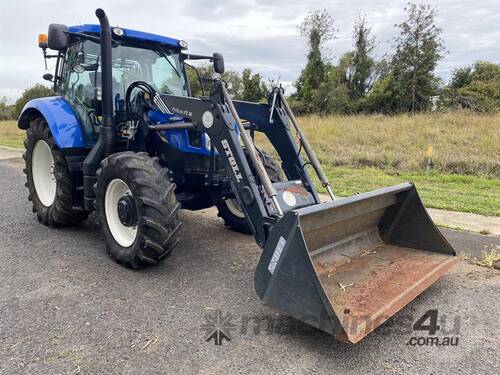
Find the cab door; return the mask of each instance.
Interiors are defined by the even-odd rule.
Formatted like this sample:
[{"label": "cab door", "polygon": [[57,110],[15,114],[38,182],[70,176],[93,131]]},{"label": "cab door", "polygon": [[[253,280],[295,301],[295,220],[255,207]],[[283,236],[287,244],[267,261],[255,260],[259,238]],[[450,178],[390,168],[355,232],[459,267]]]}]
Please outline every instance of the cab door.
[{"label": "cab door", "polygon": [[69,46],[59,65],[61,66],[60,78],[56,84],[56,92],[63,96],[73,109],[81,125],[87,146],[92,146],[97,139],[96,128],[100,124],[99,117],[100,102],[98,101],[101,88],[99,63],[100,57],[100,48],[99,44],[86,40],[81,40]]}]

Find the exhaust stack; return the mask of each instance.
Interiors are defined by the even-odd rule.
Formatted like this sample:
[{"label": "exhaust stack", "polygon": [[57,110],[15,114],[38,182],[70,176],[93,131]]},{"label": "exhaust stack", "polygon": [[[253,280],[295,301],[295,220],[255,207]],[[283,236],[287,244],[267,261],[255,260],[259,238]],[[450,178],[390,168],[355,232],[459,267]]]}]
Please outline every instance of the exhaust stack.
[{"label": "exhaust stack", "polygon": [[101,72],[102,96],[102,123],[98,138],[96,143],[85,159],[82,164],[84,188],[84,205],[86,210],[91,211],[94,209],[95,193],[93,187],[96,181],[95,175],[101,161],[105,157],[109,156],[113,152],[115,132],[113,114],[112,73],[112,46],[111,31],[108,19],[103,9],[98,8],[95,12],[100,24]]}]

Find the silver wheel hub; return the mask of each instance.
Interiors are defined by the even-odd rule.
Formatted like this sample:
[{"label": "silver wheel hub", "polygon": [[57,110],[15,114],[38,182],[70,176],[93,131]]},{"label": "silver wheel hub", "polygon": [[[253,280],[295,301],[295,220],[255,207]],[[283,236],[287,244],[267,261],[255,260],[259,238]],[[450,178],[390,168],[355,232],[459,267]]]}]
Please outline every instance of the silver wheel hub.
[{"label": "silver wheel hub", "polygon": [[132,223],[126,221],[123,205],[125,201],[133,202],[133,196],[131,191],[127,184],[122,179],[114,179],[107,185],[104,201],[105,214],[108,227],[114,239],[120,246],[129,247],[134,243],[137,236],[137,222]]},{"label": "silver wheel hub", "polygon": [[56,194],[56,189],[57,185],[54,170],[54,159],[49,145],[43,140],[38,140],[35,144],[32,154],[32,174],[35,190],[39,200],[44,206],[49,207],[53,204]]},{"label": "silver wheel hub", "polygon": [[225,202],[226,206],[231,213],[235,216],[239,218],[244,219],[245,215],[236,199],[227,199],[223,202]]}]

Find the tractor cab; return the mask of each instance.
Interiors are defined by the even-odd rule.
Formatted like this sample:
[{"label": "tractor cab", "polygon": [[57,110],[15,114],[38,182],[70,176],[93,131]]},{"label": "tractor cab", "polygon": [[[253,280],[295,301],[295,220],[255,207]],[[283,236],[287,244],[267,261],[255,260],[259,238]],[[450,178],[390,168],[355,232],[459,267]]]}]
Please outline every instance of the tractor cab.
[{"label": "tractor cab", "polygon": [[[90,24],[68,27],[58,24],[52,24],[49,28],[48,42],[42,34],[40,45],[44,50],[45,58],[57,57],[55,77],[47,73],[44,78],[54,83],[54,91],[68,102],[78,118],[83,130],[86,145],[90,147],[95,144],[100,123],[102,91],[101,68],[100,26]],[[147,82],[156,92],[184,97],[191,96],[185,61],[192,57],[182,52],[188,47],[185,41],[133,30],[116,27],[111,29],[112,41],[112,80],[113,108],[115,117],[127,121],[127,113],[126,92],[133,82]],[[162,133],[163,139],[185,152],[208,154],[209,141],[202,135],[196,137],[186,129],[163,129]],[[151,123],[157,125],[184,122],[183,117],[157,109],[148,110],[147,117]],[[58,50],[59,54],[51,56],[45,53],[47,47]],[[213,56],[194,56],[194,58],[213,59]],[[131,94],[132,106],[137,91]]]}]

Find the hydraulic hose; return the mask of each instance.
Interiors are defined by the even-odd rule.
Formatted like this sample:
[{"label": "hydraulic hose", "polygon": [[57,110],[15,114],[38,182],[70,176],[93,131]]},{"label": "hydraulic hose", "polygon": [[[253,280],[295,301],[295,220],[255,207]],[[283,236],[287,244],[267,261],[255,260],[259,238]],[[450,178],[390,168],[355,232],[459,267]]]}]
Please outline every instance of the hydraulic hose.
[{"label": "hydraulic hose", "polygon": [[318,177],[322,185],[327,191],[331,199],[333,200],[337,199],[333,192],[329,181],[327,177],[323,171],[319,162],[308,140],[305,135],[302,131],[287,101],[281,90],[279,90],[278,94],[286,112],[294,127],[298,135],[300,141],[308,157],[310,162]]}]

